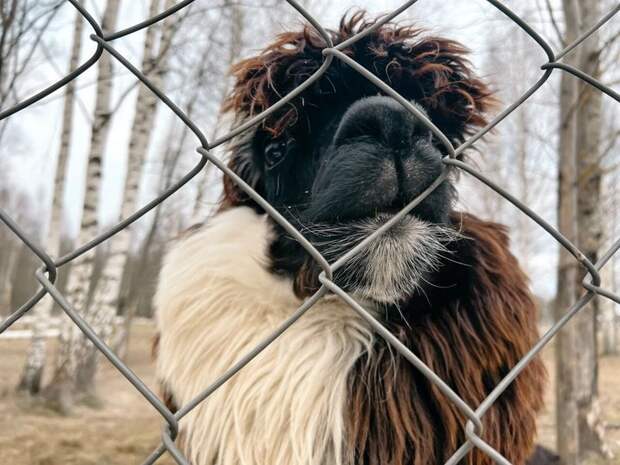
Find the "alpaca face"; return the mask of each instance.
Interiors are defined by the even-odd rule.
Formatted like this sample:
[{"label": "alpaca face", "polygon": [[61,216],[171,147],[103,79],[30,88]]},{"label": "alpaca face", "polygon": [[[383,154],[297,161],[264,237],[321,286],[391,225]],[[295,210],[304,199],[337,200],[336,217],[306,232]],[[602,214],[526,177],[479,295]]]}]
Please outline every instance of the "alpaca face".
[{"label": "alpaca face", "polygon": [[[441,172],[441,153],[434,140],[431,132],[408,111],[392,98],[379,95],[360,99],[334,112],[329,113],[308,122],[309,128],[302,131],[292,131],[275,138],[257,136],[253,157],[256,169],[262,172],[265,197],[283,214],[310,223],[342,224],[372,218],[380,214],[391,214],[403,208],[432,183]],[[446,223],[451,204],[450,187],[446,184],[425,199],[411,214],[430,223]]]},{"label": "alpaca face", "polygon": [[[344,63],[334,60],[322,76],[286,105],[269,115],[253,133],[237,143],[231,152],[230,167],[259,193],[310,240],[323,256],[332,263],[358,244],[424,191],[440,175],[445,148],[422,122],[394,99],[381,93],[376,86]],[[415,27],[389,24],[353,43],[346,51],[347,55],[370,71],[427,116],[455,145],[485,123],[485,113],[492,101],[491,93],[472,71],[463,46],[447,39],[429,36]],[[345,290],[370,301],[392,304],[405,300],[423,289],[451,252],[450,244],[458,235],[448,219],[456,196],[450,180],[446,180],[389,231],[379,237],[335,273],[335,282]],[[239,122],[269,108],[311,76],[323,64],[325,41],[310,29],[285,33],[258,55],[241,62],[234,68],[236,83],[224,109],[234,112]],[[300,245],[293,242],[274,222],[276,237],[271,248],[272,272],[293,278],[296,293],[308,295],[318,287],[317,275],[320,271]],[[330,32],[333,43],[338,43],[373,25],[361,15],[354,15],[348,22],[344,20],[339,30]],[[261,213],[261,208],[231,181],[225,179],[224,207],[249,206]]]},{"label": "alpaca face", "polygon": [[[328,260],[333,262],[370,234],[423,192],[442,172],[442,153],[430,130],[392,97],[374,95],[334,105],[333,111],[310,114],[303,125],[297,125],[274,137],[265,132],[258,131],[244,153],[236,155],[248,157],[247,166],[260,180],[260,189],[265,197],[275,208],[304,233]],[[354,258],[337,273],[336,280],[345,290],[358,293],[361,297],[382,302],[395,302],[414,291],[439,264],[442,254],[448,253],[447,245],[456,235],[447,223],[454,196],[450,181],[444,181],[387,234],[374,241],[363,255]],[[295,255],[304,254],[299,249]]]}]

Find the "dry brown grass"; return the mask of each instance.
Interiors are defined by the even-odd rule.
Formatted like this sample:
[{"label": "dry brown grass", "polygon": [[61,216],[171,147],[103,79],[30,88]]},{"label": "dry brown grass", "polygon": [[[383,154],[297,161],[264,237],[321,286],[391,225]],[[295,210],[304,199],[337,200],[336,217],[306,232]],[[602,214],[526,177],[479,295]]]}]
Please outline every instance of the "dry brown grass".
[{"label": "dry brown grass", "polygon": [[[144,398],[105,360],[99,378],[99,390],[102,402],[98,408],[79,407],[69,416],[60,416],[15,395],[14,390],[26,352],[27,340],[0,340],[0,465],[123,465],[140,464],[159,442],[162,420]],[[589,465],[611,464],[620,465],[620,356],[601,359],[601,403],[603,415],[608,424],[608,441],[617,456],[612,461],[592,460]],[[154,389],[153,366],[150,356],[150,341],[154,331],[150,325],[139,324],[134,329],[127,363],[150,387]],[[541,417],[539,429],[541,443],[553,449],[554,441],[553,385],[547,389],[547,409]],[[157,464],[173,465],[173,461],[165,455]],[[552,354],[550,347],[545,354],[545,361],[550,362]]]},{"label": "dry brown grass", "polygon": [[[77,408],[70,416],[60,416],[44,409],[13,393],[26,352],[27,340],[0,340],[0,465],[115,465],[140,464],[158,444],[162,423],[161,418],[142,396],[106,361],[102,361],[102,369],[99,378],[99,390],[102,406],[95,408],[83,406]],[[155,387],[150,351],[150,345],[153,332],[151,326],[139,325],[134,331],[126,363],[151,387]],[[165,455],[157,464],[171,465],[175,462]]]}]

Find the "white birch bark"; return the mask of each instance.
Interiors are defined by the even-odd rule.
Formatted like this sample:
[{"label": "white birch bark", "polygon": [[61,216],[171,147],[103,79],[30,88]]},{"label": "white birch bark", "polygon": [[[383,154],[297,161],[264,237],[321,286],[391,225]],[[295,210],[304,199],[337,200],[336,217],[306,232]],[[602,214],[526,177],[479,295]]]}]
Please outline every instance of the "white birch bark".
[{"label": "white birch bark", "polygon": [[[140,278],[141,268],[147,267],[152,258],[151,247],[155,242],[155,238],[162,229],[160,219],[163,211],[169,204],[156,206],[154,217],[146,237],[141,245],[138,258],[130,261],[128,254],[121,280],[117,308],[118,312],[124,316],[123,325],[115,329],[112,346],[121,357],[126,353],[129,342],[129,331],[132,319],[142,299],[149,299],[142,290],[127,288],[142,282]],[[216,44],[215,38],[220,31],[215,26],[205,42],[207,44],[202,50],[197,69],[192,71],[192,76],[187,79],[192,83],[188,86],[191,90],[185,98],[185,103],[181,106],[188,118],[193,119],[196,107],[200,107],[198,102],[200,94],[204,91],[205,86],[212,86],[216,84],[206,77],[213,77],[213,64],[211,55]],[[186,147],[186,141],[189,134],[188,128],[184,124],[179,135],[170,129],[164,153],[158,191],[163,192],[171,186],[176,167],[182,152]],[[136,241],[132,232],[132,244]],[[202,190],[199,185],[198,199]],[[201,180],[206,179],[206,170]],[[222,93],[226,86],[222,85]],[[215,134],[210,134],[211,140]],[[219,126],[216,121],[215,127]]]},{"label": "white birch bark", "polygon": [[[113,64],[111,55],[104,52],[98,63],[98,76],[93,123],[91,131],[90,146],[87,167],[85,193],[78,243],[82,244],[93,238],[98,230],[97,212],[102,172],[102,159],[105,152],[111,117],[110,111],[111,103]],[[45,394],[51,406],[63,411],[69,411],[75,402],[76,389],[85,390],[84,394],[90,394],[91,386],[83,386],[77,378],[80,366],[85,366],[90,362],[85,358],[87,346],[92,345],[75,324],[67,318],[60,331],[60,344],[55,371],[51,383],[45,388]],[[93,322],[93,308],[85,308],[89,286],[94,264],[95,251],[91,249],[73,262],[67,288],[67,296],[70,304],[89,322]],[[104,31],[113,31],[116,26],[120,4],[120,0],[108,0],[105,9],[102,24]],[[94,327],[96,332],[101,328]]]},{"label": "white birch bark", "polygon": [[[126,218],[138,209],[138,197],[142,166],[147,154],[155,124],[155,120],[159,99],[146,86],[140,85],[138,92],[130,135],[127,159],[127,170],[121,207],[121,218]],[[117,311],[124,269],[126,265],[132,242],[132,228],[126,228],[111,239],[111,251],[94,293],[93,304],[103,335],[108,339],[116,329],[113,324]],[[143,48],[142,69],[156,87],[163,90],[164,80],[171,43],[182,17],[174,16],[162,22],[161,28],[150,27],[146,31]],[[159,10],[160,0],[152,0],[149,9],[149,17],[155,16]],[[166,9],[174,5],[174,0],[165,0],[163,8]],[[122,341],[125,326],[119,329]],[[161,29],[159,41],[156,33]],[[87,376],[95,375],[92,369]],[[160,45],[157,51],[157,41]]]},{"label": "white birch bark", "polygon": [[[59,253],[63,218],[63,197],[67,162],[69,157],[72,133],[76,86],[76,81],[72,80],[66,85],[63,108],[61,136],[52,196],[51,216],[47,234],[46,251],[53,257],[57,257]],[[26,392],[32,395],[39,393],[41,386],[41,380],[47,355],[45,334],[48,329],[50,316],[54,301],[50,296],[46,296],[34,309],[33,334],[26,361],[18,387],[18,390]],[[79,63],[84,21],[81,14],[76,13],[73,31],[71,52],[68,70],[69,72],[77,68]]]}]

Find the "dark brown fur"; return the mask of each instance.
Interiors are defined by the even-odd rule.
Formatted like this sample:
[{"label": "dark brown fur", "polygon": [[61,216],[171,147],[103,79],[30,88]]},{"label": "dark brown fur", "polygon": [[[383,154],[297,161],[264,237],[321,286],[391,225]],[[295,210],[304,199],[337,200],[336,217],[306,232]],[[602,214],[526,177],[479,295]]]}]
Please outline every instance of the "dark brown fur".
[{"label": "dark brown fur", "polygon": [[[469,238],[473,247],[474,287],[464,298],[451,302],[444,308],[436,308],[405,325],[402,320],[386,324],[392,332],[474,409],[538,340],[536,307],[529,292],[526,277],[509,251],[507,236],[502,226],[464,214],[458,218],[463,234]],[[465,440],[464,429],[466,418],[448,399],[407,361],[381,340],[376,345],[372,356],[360,359],[350,380],[349,450],[354,451],[353,463],[357,465],[424,465],[444,463]],[[535,416],[543,405],[543,388],[546,376],[542,362],[536,358],[497,400],[483,418],[483,439],[498,450],[514,465],[523,465],[533,450],[536,429]],[[469,465],[490,465],[494,462],[476,448],[463,462]]]}]

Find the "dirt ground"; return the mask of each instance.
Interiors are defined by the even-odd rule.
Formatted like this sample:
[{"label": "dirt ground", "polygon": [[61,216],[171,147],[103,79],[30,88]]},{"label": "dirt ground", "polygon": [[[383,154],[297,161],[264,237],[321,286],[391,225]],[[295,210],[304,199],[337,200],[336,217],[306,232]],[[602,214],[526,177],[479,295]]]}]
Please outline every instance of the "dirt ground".
[{"label": "dirt ground", "polygon": [[[15,395],[14,390],[26,352],[27,341],[20,339],[0,339],[0,465],[139,465],[159,443],[160,430],[163,421],[150,405],[111,365],[104,361],[99,378],[99,390],[102,402],[99,407],[79,407],[69,416],[61,416],[33,405],[26,400]],[[616,457],[611,460],[593,460],[587,465],[620,464],[620,357],[601,359],[601,408],[608,425],[607,439]],[[127,363],[149,386],[153,387],[153,367],[150,357],[150,341],[153,331],[151,325],[139,324],[133,331]],[[553,448],[554,440],[553,385],[547,389],[547,409],[540,418],[539,433],[539,442]],[[164,465],[173,465],[173,460],[165,455],[156,463]],[[551,352],[548,348],[544,360],[551,361]]]},{"label": "dirt ground", "polygon": [[[103,359],[98,385],[102,403],[97,407],[79,407],[69,416],[62,416],[33,405],[25,399],[17,397],[14,393],[27,348],[27,340],[10,340],[0,339],[0,465],[139,465],[158,445],[163,420],[150,405],[110,363]],[[150,388],[154,389],[153,374],[154,369],[151,361],[150,348],[153,329],[146,325],[139,325],[134,329],[130,342],[130,348],[126,362],[129,366]],[[164,465],[171,465],[175,463],[170,457],[164,456],[156,463]]]}]

